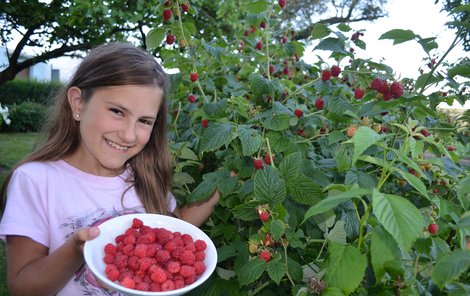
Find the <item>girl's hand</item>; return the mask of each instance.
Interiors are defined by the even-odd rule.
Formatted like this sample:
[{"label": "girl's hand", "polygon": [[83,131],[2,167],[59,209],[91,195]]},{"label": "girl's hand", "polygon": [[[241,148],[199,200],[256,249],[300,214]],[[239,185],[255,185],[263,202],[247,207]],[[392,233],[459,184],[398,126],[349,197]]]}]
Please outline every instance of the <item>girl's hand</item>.
[{"label": "girl's hand", "polygon": [[75,252],[82,255],[83,253],[83,247],[85,242],[89,240],[91,240],[97,237],[100,233],[100,232],[99,228],[95,226],[96,227],[83,228],[76,231],[73,235],[71,240],[73,243],[73,247]]}]

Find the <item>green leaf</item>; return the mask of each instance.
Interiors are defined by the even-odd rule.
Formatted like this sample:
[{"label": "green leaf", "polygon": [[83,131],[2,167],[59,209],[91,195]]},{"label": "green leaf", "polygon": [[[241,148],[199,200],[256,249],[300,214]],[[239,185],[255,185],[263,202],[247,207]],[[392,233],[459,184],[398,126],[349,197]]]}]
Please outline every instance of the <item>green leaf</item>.
[{"label": "green leaf", "polygon": [[399,249],[397,244],[394,239],[388,232],[384,231],[382,227],[378,226],[374,230],[371,235],[371,261],[376,279],[380,282],[385,272],[384,264],[388,261],[394,261],[399,259]]},{"label": "green leaf", "polygon": [[295,152],[286,156],[282,161],[279,167],[281,175],[286,179],[290,176],[296,176],[300,173],[301,163],[302,165],[301,153],[299,152]]},{"label": "green leaf", "polygon": [[222,262],[229,258],[234,257],[237,255],[237,252],[233,246],[229,245],[222,245],[221,247],[217,248],[217,258],[218,262]]},{"label": "green leaf", "polygon": [[246,8],[248,12],[254,14],[258,14],[263,12],[266,11],[270,4],[265,0],[257,0],[259,1],[252,2],[246,5]]},{"label": "green leaf", "polygon": [[210,197],[216,188],[217,183],[212,180],[205,179],[187,196],[186,201],[189,203],[194,203],[199,202],[205,200]]},{"label": "green leaf", "polygon": [[428,195],[427,190],[426,192],[426,187],[422,181],[420,179],[413,175],[409,173],[402,170],[396,168],[392,168],[392,171],[399,173],[403,178],[423,196],[430,201],[431,201],[431,199]]},{"label": "green leaf", "polygon": [[225,145],[226,146],[232,141],[233,131],[231,123],[213,123],[208,126],[205,130],[201,138],[200,145],[200,149],[201,153],[206,152],[212,151],[216,150]]},{"label": "green leaf", "polygon": [[369,127],[362,126],[357,129],[357,130],[352,139],[352,140],[354,144],[354,150],[353,163],[355,163],[360,155],[368,148],[378,142],[381,138],[381,136]]},{"label": "green leaf", "polygon": [[232,209],[232,212],[235,218],[238,219],[245,221],[250,221],[254,220],[259,219],[257,214],[255,210],[254,209],[261,203],[257,202],[246,202],[236,206]]},{"label": "green leaf", "polygon": [[262,117],[262,122],[265,128],[270,129],[276,131],[283,131],[289,128],[290,124],[290,117],[286,109],[283,105],[278,102],[275,102],[270,110],[263,112]]},{"label": "green leaf", "polygon": [[463,77],[470,78],[470,63],[466,62],[468,63],[462,63],[448,70],[448,74],[449,78],[452,78],[458,75]]},{"label": "green leaf", "polygon": [[372,196],[373,211],[378,220],[382,225],[394,238],[400,247],[407,251],[411,248],[412,243],[418,238],[421,233],[425,223],[420,211],[408,200],[398,195],[384,194],[375,189],[374,190]]},{"label": "green leaf", "polygon": [[158,47],[159,47],[163,40],[166,36],[167,30],[162,28],[157,28],[150,30],[150,31],[146,37],[146,42],[148,50],[149,49],[154,49]]},{"label": "green leaf", "polygon": [[299,203],[307,205],[312,205],[317,203],[322,200],[323,195],[321,187],[313,181],[313,180],[302,174],[296,175],[290,175],[286,180],[286,185],[289,192],[293,200]]},{"label": "green leaf", "polygon": [[238,128],[238,133],[242,146],[242,152],[244,156],[250,156],[257,152],[260,148],[262,143],[262,137],[260,133],[256,130],[249,127],[251,126],[247,125],[240,125]]},{"label": "green leaf", "polygon": [[205,114],[211,118],[218,118],[226,116],[227,105],[227,101],[226,99],[222,99],[222,100],[215,102],[205,103],[202,108],[203,108]]},{"label": "green leaf", "polygon": [[267,271],[270,278],[278,285],[279,285],[284,275],[287,271],[287,267],[285,263],[280,262],[276,261],[272,261],[268,263],[267,267]]},{"label": "green leaf", "polygon": [[256,258],[250,261],[249,261],[241,267],[239,272],[237,273],[239,282],[241,286],[250,284],[251,283],[255,281],[262,275],[266,268],[267,263],[263,260],[258,258]]},{"label": "green leaf", "polygon": [[414,39],[416,36],[413,31],[410,30],[394,29],[382,34],[379,38],[379,40],[385,39],[389,39],[393,40],[393,45],[409,41]]},{"label": "green leaf", "polygon": [[349,200],[353,198],[359,198],[364,195],[370,194],[370,191],[366,189],[352,189],[345,192],[324,199],[315,205],[310,208],[305,214],[304,218],[303,223],[312,216],[324,213],[334,208],[343,202]]},{"label": "green leaf", "polygon": [[450,283],[454,279],[458,278],[463,272],[467,271],[470,267],[470,251],[466,250],[459,250],[443,256],[438,260],[433,268],[431,277],[438,287],[442,289],[446,283]]},{"label": "green leaf", "polygon": [[344,245],[346,245],[346,238],[347,236],[345,228],[345,222],[340,220],[335,223],[335,224],[333,228],[327,233],[325,233],[325,237],[329,242],[333,242],[338,243]]},{"label": "green leaf", "polygon": [[285,182],[279,175],[276,170],[269,166],[264,166],[262,170],[257,171],[254,177],[254,193],[257,200],[262,203],[274,204],[280,202],[281,202],[285,199],[286,193]]},{"label": "green leaf", "polygon": [[417,78],[415,85],[415,87],[417,90],[429,85],[443,81],[445,79],[441,76],[435,76],[430,74],[432,73],[424,73]]},{"label": "green leaf", "polygon": [[343,41],[338,38],[329,37],[322,40],[314,49],[315,50],[323,50],[336,52],[345,53],[349,53],[345,50],[345,46]]},{"label": "green leaf", "polygon": [[364,277],[367,263],[367,258],[365,254],[361,254],[356,247],[348,245],[344,246],[336,243],[331,243],[328,248],[330,253],[328,259],[327,271],[325,277],[329,286],[338,287],[348,295],[358,287]]},{"label": "green leaf", "polygon": [[331,30],[326,26],[320,23],[315,23],[312,30],[311,35],[311,36],[313,40],[323,38],[327,36],[331,33]]},{"label": "green leaf", "polygon": [[269,230],[273,239],[277,241],[278,240],[284,235],[286,227],[285,223],[283,221],[276,219],[270,223],[270,225]]},{"label": "green leaf", "polygon": [[274,89],[271,82],[269,80],[258,74],[251,74],[249,78],[250,82],[251,89],[253,93],[255,96],[259,96],[266,95],[272,93]]}]

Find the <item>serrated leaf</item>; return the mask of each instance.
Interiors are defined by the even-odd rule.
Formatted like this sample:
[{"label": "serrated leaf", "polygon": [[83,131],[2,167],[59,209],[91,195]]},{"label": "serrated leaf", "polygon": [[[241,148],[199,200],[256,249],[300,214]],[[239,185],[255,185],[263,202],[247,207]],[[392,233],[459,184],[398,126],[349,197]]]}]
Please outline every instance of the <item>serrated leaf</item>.
[{"label": "serrated leaf", "polygon": [[232,212],[235,218],[240,220],[247,221],[252,221],[258,219],[259,219],[257,214],[255,210],[254,209],[261,203],[257,202],[246,202],[232,208]]},{"label": "serrated leaf", "polygon": [[265,0],[257,0],[259,1],[252,2],[246,5],[246,8],[248,12],[254,14],[258,14],[263,12],[266,11],[270,4]]},{"label": "serrated leaf", "polygon": [[249,261],[242,266],[240,270],[237,274],[240,285],[247,285],[255,281],[262,275],[265,270],[267,265],[265,261],[261,259],[257,258],[254,259],[250,261]]},{"label": "serrated leaf", "polygon": [[267,271],[270,278],[278,285],[282,279],[287,270],[287,267],[285,263],[274,261],[272,261],[268,263],[267,267]]},{"label": "serrated leaf", "polygon": [[242,146],[242,152],[244,156],[250,156],[257,152],[260,148],[262,143],[262,137],[260,133],[256,130],[249,127],[251,126],[247,125],[240,125],[238,128],[238,133]]},{"label": "serrated leaf", "polygon": [[401,196],[389,194],[384,194],[375,189],[374,190],[372,196],[373,211],[378,220],[382,225],[394,238],[400,247],[407,251],[411,248],[412,243],[418,238],[421,233],[424,226],[424,220],[420,211],[409,201]]},{"label": "serrated leaf", "polygon": [[288,176],[286,180],[286,186],[293,200],[299,203],[307,205],[312,205],[317,203],[322,200],[323,196],[322,190],[320,186],[313,181],[313,180],[302,174]]},{"label": "serrated leaf", "polygon": [[226,116],[227,105],[227,101],[226,99],[222,99],[222,100],[215,102],[205,103],[202,108],[203,109],[205,114],[211,118],[218,118]]},{"label": "serrated leaf", "polygon": [[156,28],[151,30],[150,31],[146,36],[146,40],[147,48],[150,49],[154,49],[158,47],[159,47],[163,40],[166,36],[167,30],[162,28]]},{"label": "serrated leaf", "polygon": [[275,102],[272,107],[272,108],[263,112],[261,120],[265,128],[270,129],[274,131],[283,131],[288,129],[290,125],[290,117],[288,109],[284,106],[278,102]]},{"label": "serrated leaf", "polygon": [[222,245],[222,246],[217,248],[217,258],[218,262],[222,262],[228,259],[237,255],[237,251],[230,245]]},{"label": "serrated leaf", "polygon": [[271,221],[269,228],[272,238],[277,241],[278,240],[284,235],[286,227],[285,223],[282,221],[278,219],[275,219]]},{"label": "serrated leaf", "polygon": [[281,175],[286,179],[290,177],[296,176],[300,173],[301,163],[302,165],[301,153],[299,152],[295,152],[286,156],[281,162],[279,167]]},{"label": "serrated leaf", "polygon": [[349,200],[353,198],[359,198],[364,195],[370,194],[370,191],[366,189],[352,189],[345,192],[324,199],[306,211],[304,218],[303,223],[312,216],[324,213],[334,208],[343,202]]},{"label": "serrated leaf", "polygon": [[315,23],[312,30],[311,35],[311,36],[313,40],[323,38],[327,36],[331,33],[331,30],[326,26],[320,23]]},{"label": "serrated leaf", "polygon": [[431,199],[428,195],[427,190],[426,192],[426,187],[422,181],[420,179],[413,175],[409,173],[399,169],[393,168],[392,170],[395,172],[399,173],[403,178],[423,196],[430,201],[431,201]]},{"label": "serrated leaf", "polygon": [[353,163],[355,163],[360,155],[368,148],[378,142],[381,138],[381,136],[369,127],[362,126],[357,129],[357,130],[352,139],[352,140],[354,144],[354,150]]},{"label": "serrated leaf", "polygon": [[232,141],[233,131],[232,125],[229,123],[213,123],[208,126],[205,130],[201,138],[200,145],[200,151],[201,153],[205,152],[214,151],[225,145],[226,146]]},{"label": "serrated leaf", "polygon": [[438,260],[432,270],[432,274],[431,276],[436,285],[442,289],[444,285],[450,282],[454,279],[460,276],[463,272],[467,271],[470,267],[470,251],[466,250],[459,250],[443,256]]},{"label": "serrated leaf", "polygon": [[365,254],[361,254],[356,247],[348,245],[344,246],[336,243],[331,243],[328,248],[330,253],[328,259],[327,271],[325,277],[329,286],[338,287],[348,295],[358,287],[364,277],[367,263],[367,258]]},{"label": "serrated leaf", "polygon": [[257,96],[261,96],[263,95],[272,93],[274,88],[269,80],[258,74],[253,74],[249,77],[251,89],[254,95]]},{"label": "serrated leaf", "polygon": [[207,180],[204,180],[187,196],[186,201],[189,203],[194,203],[199,202],[205,200],[210,197],[215,190],[217,186],[216,182],[212,182],[214,181],[212,180],[205,179]]},{"label": "serrated leaf", "polygon": [[393,40],[393,45],[409,41],[414,39],[416,36],[413,31],[409,30],[398,29],[393,29],[383,34],[378,38],[380,39],[378,40],[389,39]]},{"label": "serrated leaf", "polygon": [[376,278],[379,282],[385,273],[384,264],[388,261],[394,261],[399,259],[399,249],[397,244],[393,237],[389,233],[385,231],[380,226],[375,228],[371,235],[371,261]]},{"label": "serrated leaf", "polygon": [[184,147],[181,151],[179,156],[178,157],[182,159],[185,159],[198,161],[198,158],[196,154],[190,149],[186,147]]},{"label": "serrated leaf", "polygon": [[323,50],[336,52],[345,53],[349,53],[345,50],[345,46],[343,41],[338,38],[329,37],[322,40],[314,49],[315,50]]},{"label": "serrated leaf", "polygon": [[280,202],[282,202],[285,198],[286,194],[285,181],[278,175],[277,171],[270,166],[264,166],[262,170],[257,171],[254,177],[254,194],[257,200],[262,203],[274,204]]},{"label": "serrated leaf", "polygon": [[345,229],[345,222],[340,220],[335,223],[335,224],[333,228],[325,235],[325,238],[330,242],[338,243],[339,244],[346,245],[346,237],[347,235]]}]

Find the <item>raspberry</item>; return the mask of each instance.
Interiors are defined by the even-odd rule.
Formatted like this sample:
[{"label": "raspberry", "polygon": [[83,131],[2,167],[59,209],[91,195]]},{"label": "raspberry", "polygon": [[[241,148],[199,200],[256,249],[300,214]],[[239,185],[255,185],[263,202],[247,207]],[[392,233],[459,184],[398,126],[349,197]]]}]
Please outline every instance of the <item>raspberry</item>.
[{"label": "raspberry", "polygon": [[128,267],[133,270],[138,270],[139,266],[139,257],[135,256],[131,256],[128,258],[127,265]]},{"label": "raspberry", "polygon": [[134,245],[136,241],[136,237],[133,235],[127,235],[124,239],[123,241],[125,245]]},{"label": "raspberry", "polygon": [[262,244],[265,246],[271,246],[274,244],[274,240],[273,242],[271,235],[270,237],[270,234],[266,234],[265,238],[263,239]]},{"label": "raspberry", "polygon": [[271,257],[271,253],[268,251],[261,251],[259,255],[259,258],[263,259],[265,262],[269,262]]},{"label": "raspberry", "polygon": [[134,245],[132,244],[128,244],[124,246],[122,250],[122,252],[123,254],[128,256],[128,255],[132,254],[131,253],[134,249]]},{"label": "raspberry", "polygon": [[183,278],[178,279],[174,280],[175,288],[175,289],[179,289],[184,287],[185,286],[185,282]]},{"label": "raspberry", "polygon": [[190,74],[190,79],[192,82],[196,82],[198,79],[199,78],[198,73],[194,72],[193,72],[191,73]]},{"label": "raspberry", "polygon": [[195,261],[195,256],[193,252],[189,250],[184,250],[179,259],[182,264],[191,265],[193,265]]},{"label": "raspberry", "polygon": [[447,149],[450,153],[451,152],[456,150],[456,147],[454,146],[449,145],[448,147],[447,145]]},{"label": "raspberry", "polygon": [[200,275],[205,272],[206,267],[204,263],[205,262],[200,261],[196,261],[193,266],[195,270],[196,275]]},{"label": "raspberry", "polygon": [[425,129],[421,129],[423,130],[420,130],[420,132],[423,136],[427,137],[431,134]]},{"label": "raspberry", "polygon": [[190,11],[189,10],[189,4],[187,4],[183,3],[181,6],[183,11],[186,12]]},{"label": "raspberry", "polygon": [[195,103],[196,101],[196,96],[193,94],[189,94],[187,98],[190,103]]},{"label": "raspberry", "polygon": [[330,80],[332,75],[331,71],[328,69],[326,69],[322,71],[321,75],[321,79],[324,81]]},{"label": "raspberry", "polygon": [[263,46],[263,43],[260,41],[258,41],[255,46],[257,48],[255,49],[262,50]]},{"label": "raspberry", "polygon": [[170,261],[167,265],[167,267],[166,267],[169,272],[174,274],[179,273],[181,266],[180,262],[176,261]]},{"label": "raspberry", "polygon": [[131,227],[135,229],[137,229],[143,226],[143,221],[137,218],[134,218],[132,222],[132,226]]},{"label": "raspberry", "polygon": [[104,250],[105,254],[116,254],[116,246],[111,243],[109,243],[105,245]]},{"label": "raspberry", "polygon": [[393,98],[398,98],[402,96],[404,91],[404,86],[399,82],[393,82],[390,86],[390,92]]},{"label": "raspberry", "polygon": [[151,227],[144,225],[142,226],[141,226],[139,230],[139,234],[148,234],[154,231],[153,230]]},{"label": "raspberry", "polygon": [[351,137],[349,138],[353,137],[356,132],[357,128],[356,125],[351,125],[347,128],[347,132],[346,132],[348,137]]},{"label": "raspberry", "polygon": [[431,235],[433,235],[437,233],[439,226],[438,228],[438,224],[434,223],[430,223],[428,226],[428,230]]},{"label": "raspberry", "polygon": [[144,282],[140,282],[136,284],[135,289],[137,290],[144,291],[148,291],[150,290],[150,286],[149,283]]},{"label": "raspberry", "polygon": [[285,7],[287,0],[278,0],[278,3],[281,9],[283,9]]},{"label": "raspberry", "polygon": [[196,240],[194,244],[196,248],[196,251],[204,251],[207,247],[207,245],[205,241],[203,240],[197,239],[199,240]]},{"label": "raspberry", "polygon": [[383,98],[382,96],[383,101],[390,101],[392,99],[392,95],[390,91],[388,90],[383,93]]},{"label": "raspberry", "polygon": [[168,291],[173,290],[175,289],[175,285],[173,281],[171,280],[167,280],[161,284],[161,290],[164,291]]},{"label": "raspberry", "polygon": [[334,77],[338,77],[341,72],[341,68],[339,66],[335,65],[334,64],[331,68],[331,75]]},{"label": "raspberry", "polygon": [[114,258],[115,258],[114,254],[112,254],[108,253],[107,255],[106,253],[103,259],[103,260],[106,264],[110,264],[114,262]]},{"label": "raspberry", "polygon": [[202,119],[201,122],[201,124],[203,128],[207,128],[209,124],[209,121],[206,119]]},{"label": "raspberry", "polygon": [[140,258],[138,262],[139,262],[139,266],[138,270],[141,271],[146,271],[153,265],[153,261],[148,257],[143,257],[145,258]]},{"label": "raspberry", "polygon": [[269,67],[269,71],[271,75],[272,74],[275,72],[275,68],[274,65],[271,64]]},{"label": "raspberry", "polygon": [[259,213],[259,219],[263,222],[265,222],[269,220],[270,214],[270,213],[266,211],[262,211],[264,212]]},{"label": "raspberry", "polygon": [[196,252],[194,253],[195,257],[195,260],[198,261],[203,261],[205,258],[205,252],[201,251]]},{"label": "raspberry", "polygon": [[184,247],[178,247],[178,248],[172,251],[171,253],[171,257],[175,259],[179,259],[181,255],[184,250]]},{"label": "raspberry", "polygon": [[176,244],[175,240],[173,240],[169,241],[169,242],[165,244],[164,249],[165,250],[166,250],[171,253],[174,250],[178,247],[177,242]]},{"label": "raspberry", "polygon": [[315,101],[315,107],[320,110],[324,109],[324,100],[321,98],[317,98]]},{"label": "raspberry", "polygon": [[153,282],[160,283],[160,284],[166,281],[167,279],[167,274],[164,269],[160,268],[162,267],[158,267],[154,269],[151,274],[150,277]]},{"label": "raspberry", "polygon": [[130,277],[128,276],[126,277],[119,283],[123,286],[127,288],[134,289],[135,289],[135,281]]},{"label": "raspberry", "polygon": [[156,258],[158,263],[164,264],[165,263],[169,260],[171,256],[169,252],[165,250],[158,250],[156,253]]},{"label": "raspberry", "polygon": [[181,237],[185,245],[186,244],[193,243],[193,240],[191,236],[187,234],[183,234]]},{"label": "raspberry", "polygon": [[185,278],[189,277],[193,275],[195,275],[195,270],[193,266],[186,265],[182,265],[180,271],[180,275],[184,277]]},{"label": "raspberry", "polygon": [[134,251],[134,255],[140,258],[146,257],[147,249],[147,244],[137,244],[135,247]]},{"label": "raspberry", "polygon": [[388,83],[384,80],[378,78],[374,78],[374,79],[371,83],[371,88],[382,94],[383,94],[387,92],[389,88],[388,87]]},{"label": "raspberry", "polygon": [[120,274],[118,269],[116,265],[112,264],[108,264],[105,269],[105,273],[108,279],[109,279],[114,282],[114,281],[118,280]]},{"label": "raspberry", "polygon": [[189,285],[193,283],[197,280],[197,275],[195,274],[193,274],[189,276],[185,278],[184,277],[184,281],[186,285]]},{"label": "raspberry", "polygon": [[362,96],[363,98],[365,93],[364,90],[360,88],[356,88],[354,91],[354,93],[355,99],[359,100],[360,98],[361,100]]},{"label": "raspberry", "polygon": [[271,161],[274,160],[274,155],[270,155],[268,152],[267,154],[265,154],[264,158],[264,162],[269,165],[271,165]]},{"label": "raspberry", "polygon": [[254,158],[253,160],[253,164],[255,168],[256,169],[258,170],[263,169],[263,160],[259,158]]},{"label": "raspberry", "polygon": [[172,15],[172,11],[170,9],[166,9],[164,10],[163,11],[163,16],[164,20],[168,20],[171,19]]},{"label": "raspberry", "polygon": [[294,110],[294,115],[299,118],[303,116],[303,112],[302,110],[297,108],[297,109]]},{"label": "raspberry", "polygon": [[168,34],[166,37],[166,43],[169,45],[173,44],[176,38],[175,39],[175,35],[171,34]]}]

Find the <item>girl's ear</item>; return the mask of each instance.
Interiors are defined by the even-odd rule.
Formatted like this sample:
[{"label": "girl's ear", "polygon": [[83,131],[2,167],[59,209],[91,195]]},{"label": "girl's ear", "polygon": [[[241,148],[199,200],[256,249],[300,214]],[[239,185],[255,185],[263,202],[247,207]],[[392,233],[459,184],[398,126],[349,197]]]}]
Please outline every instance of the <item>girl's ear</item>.
[{"label": "girl's ear", "polygon": [[83,99],[81,93],[81,89],[75,86],[68,88],[67,95],[67,97],[69,104],[71,108],[72,114],[75,120],[79,120],[80,119],[80,115],[82,111],[83,107]]}]

